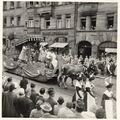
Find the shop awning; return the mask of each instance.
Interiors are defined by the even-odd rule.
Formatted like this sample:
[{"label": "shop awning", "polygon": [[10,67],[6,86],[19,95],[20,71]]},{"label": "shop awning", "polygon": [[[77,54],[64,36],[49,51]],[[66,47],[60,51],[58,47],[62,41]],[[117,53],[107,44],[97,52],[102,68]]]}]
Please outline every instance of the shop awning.
[{"label": "shop awning", "polygon": [[117,49],[115,48],[105,48],[105,52],[110,53],[117,53]]},{"label": "shop awning", "polygon": [[49,44],[46,42],[41,42],[40,45],[45,46]]},{"label": "shop awning", "polygon": [[67,43],[55,43],[51,45],[48,47],[57,48],[63,48],[67,46],[69,44]]}]

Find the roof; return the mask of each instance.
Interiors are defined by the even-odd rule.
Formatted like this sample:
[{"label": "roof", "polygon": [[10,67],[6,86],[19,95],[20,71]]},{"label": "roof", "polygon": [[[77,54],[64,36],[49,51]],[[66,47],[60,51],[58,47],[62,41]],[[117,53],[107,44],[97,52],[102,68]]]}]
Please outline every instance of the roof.
[{"label": "roof", "polygon": [[40,45],[45,46],[49,44],[46,42],[41,42]]},{"label": "roof", "polygon": [[63,48],[69,44],[67,43],[55,43],[51,45],[50,46],[50,47],[57,48]]}]

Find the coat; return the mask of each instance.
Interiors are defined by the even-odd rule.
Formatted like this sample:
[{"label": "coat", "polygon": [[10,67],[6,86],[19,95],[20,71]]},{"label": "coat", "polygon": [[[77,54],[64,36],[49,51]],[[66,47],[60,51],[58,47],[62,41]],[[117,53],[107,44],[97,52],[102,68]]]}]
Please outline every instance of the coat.
[{"label": "coat", "polygon": [[8,92],[3,92],[2,95],[2,117],[18,117],[17,110],[16,112],[15,106],[15,102],[17,98],[17,95],[13,92],[6,91]]},{"label": "coat", "polygon": [[26,96],[22,96],[24,97],[19,97],[16,102],[15,105],[18,113],[22,115],[24,117],[29,117],[30,114],[32,109],[33,109],[34,105],[33,107],[33,103],[31,99]]}]

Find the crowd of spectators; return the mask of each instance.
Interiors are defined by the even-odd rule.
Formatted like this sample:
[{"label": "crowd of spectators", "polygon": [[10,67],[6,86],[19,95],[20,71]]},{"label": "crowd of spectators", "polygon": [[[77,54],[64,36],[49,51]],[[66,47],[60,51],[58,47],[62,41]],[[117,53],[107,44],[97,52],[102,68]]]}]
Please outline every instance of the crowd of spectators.
[{"label": "crowd of spectators", "polygon": [[[2,117],[20,117],[27,118],[25,117],[36,118],[105,118],[105,111],[102,107],[92,106],[91,110],[89,111],[85,111],[85,106],[84,102],[79,99],[76,102],[74,107],[72,100],[71,101],[65,101],[64,97],[61,96],[60,95],[56,101],[55,96],[56,92],[54,88],[50,88],[46,89],[44,88],[40,88],[39,92],[40,93],[36,92],[36,85],[32,83],[30,84],[30,88],[28,88],[28,80],[25,78],[24,78],[20,81],[19,85],[14,82],[13,81],[11,77],[7,78],[3,78],[4,80],[2,87],[3,88],[2,95]],[[49,95],[46,98],[45,94]]]}]

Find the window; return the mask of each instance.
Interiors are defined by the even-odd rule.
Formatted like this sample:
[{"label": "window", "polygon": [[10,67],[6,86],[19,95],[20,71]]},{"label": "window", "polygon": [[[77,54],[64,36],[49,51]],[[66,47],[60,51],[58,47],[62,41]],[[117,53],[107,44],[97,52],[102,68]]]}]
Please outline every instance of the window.
[{"label": "window", "polygon": [[10,9],[14,9],[14,2],[10,2]]},{"label": "window", "polygon": [[28,27],[34,27],[34,20],[33,19],[29,19],[28,22]]},{"label": "window", "polygon": [[114,24],[114,15],[112,14],[108,14],[107,17],[107,27],[108,29],[112,29]]},{"label": "window", "polygon": [[50,28],[50,17],[46,17],[45,20],[45,28],[48,29]]},{"label": "window", "polygon": [[11,17],[10,20],[10,26],[14,26],[14,17]]},{"label": "window", "polygon": [[7,10],[7,2],[3,2],[3,10]]},{"label": "window", "polygon": [[16,7],[19,8],[21,7],[21,3],[19,2],[18,1]]},{"label": "window", "polygon": [[66,16],[66,28],[71,28],[71,15],[69,14],[67,15]]},{"label": "window", "polygon": [[39,7],[39,2],[35,2],[35,7]]},{"label": "window", "polygon": [[35,27],[39,27],[39,21],[37,19],[35,22]]},{"label": "window", "polygon": [[6,27],[7,25],[7,18],[5,16],[3,19],[3,27]]},{"label": "window", "polygon": [[96,16],[92,16],[94,17],[91,17],[91,30],[95,30],[96,26]]},{"label": "window", "polygon": [[83,29],[83,31],[86,27],[86,18],[82,18],[81,21],[81,29]]},{"label": "window", "polygon": [[17,18],[17,26],[20,26],[21,21],[21,17],[19,15]]},{"label": "window", "polygon": [[33,2],[30,2],[30,7],[33,7]]},{"label": "window", "polygon": [[62,28],[62,22],[61,15],[57,16],[57,28]]}]

